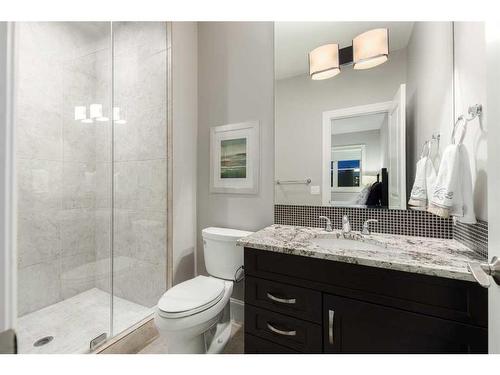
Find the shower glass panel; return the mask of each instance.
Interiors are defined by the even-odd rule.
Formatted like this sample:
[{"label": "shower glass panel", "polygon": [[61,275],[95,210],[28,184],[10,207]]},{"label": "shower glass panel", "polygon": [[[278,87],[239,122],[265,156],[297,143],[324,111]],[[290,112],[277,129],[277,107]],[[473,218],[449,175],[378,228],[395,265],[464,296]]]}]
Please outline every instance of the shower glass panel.
[{"label": "shower glass panel", "polygon": [[166,243],[167,109],[167,23],[123,22],[16,22],[16,72],[15,83],[16,159],[18,194],[18,317],[17,330],[20,353],[78,353],[90,351],[90,341],[99,336],[110,338],[149,316],[158,299],[166,289]]},{"label": "shower glass panel", "polygon": [[113,160],[114,184],[113,285],[114,304],[113,321],[114,332],[119,332],[152,313],[159,299],[166,289],[167,219],[167,24],[163,22],[113,22],[114,51],[113,56],[113,93],[114,109]]}]

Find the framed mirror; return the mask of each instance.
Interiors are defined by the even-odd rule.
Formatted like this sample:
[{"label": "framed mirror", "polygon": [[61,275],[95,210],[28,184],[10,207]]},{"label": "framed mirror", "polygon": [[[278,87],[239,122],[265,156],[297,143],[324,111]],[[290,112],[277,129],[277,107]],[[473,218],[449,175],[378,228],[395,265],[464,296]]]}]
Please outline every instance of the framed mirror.
[{"label": "framed mirror", "polygon": [[453,26],[450,22],[276,22],[275,29],[275,204],[376,208],[406,209],[415,169],[421,150],[419,144],[425,136],[439,135],[441,128],[449,129],[453,123]]}]

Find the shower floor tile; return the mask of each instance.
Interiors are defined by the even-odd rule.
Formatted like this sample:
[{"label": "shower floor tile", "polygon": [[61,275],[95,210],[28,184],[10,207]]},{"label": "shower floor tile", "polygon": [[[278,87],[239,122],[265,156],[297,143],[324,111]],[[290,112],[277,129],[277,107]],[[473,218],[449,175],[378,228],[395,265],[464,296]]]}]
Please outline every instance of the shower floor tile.
[{"label": "shower floor tile", "polygon": [[[89,351],[89,341],[106,331],[109,335],[110,313],[110,294],[99,289],[93,288],[70,298],[28,314],[19,318],[17,332],[19,353],[46,354],[85,353]],[[119,333],[151,314],[154,310],[118,297],[114,297],[114,333]],[[34,342],[46,336],[53,336],[53,340],[45,345],[37,347],[33,346]]]}]

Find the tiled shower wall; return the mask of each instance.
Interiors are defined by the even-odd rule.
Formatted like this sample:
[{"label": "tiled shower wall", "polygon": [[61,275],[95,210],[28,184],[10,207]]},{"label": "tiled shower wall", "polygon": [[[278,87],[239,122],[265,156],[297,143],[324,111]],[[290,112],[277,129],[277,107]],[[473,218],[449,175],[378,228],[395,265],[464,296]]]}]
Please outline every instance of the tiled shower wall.
[{"label": "tiled shower wall", "polygon": [[[74,120],[74,105],[103,104],[104,115],[110,117],[111,77],[110,23],[16,23],[18,53],[17,66],[16,119],[18,186],[18,314],[23,315],[95,287],[109,291],[110,279],[111,166],[111,126],[109,121],[86,124]],[[114,101],[126,123],[115,125],[114,136],[115,207],[114,218],[114,291],[117,296],[152,307],[166,288],[166,23],[114,23],[115,50],[114,71]]]},{"label": "tiled shower wall", "polygon": [[96,81],[109,53],[102,37],[106,35],[104,25],[97,22],[92,30],[81,23],[16,23],[17,48],[16,103],[16,125],[18,196],[18,303],[19,316],[67,298],[94,286],[93,264],[96,258],[95,247],[95,208],[99,175],[96,171],[96,125],[74,121],[74,106],[103,102],[104,91],[97,90]]},{"label": "tiled shower wall", "polygon": [[368,219],[378,219],[379,222],[370,224],[371,229],[375,232],[382,233],[440,238],[453,238],[467,246],[486,258],[488,245],[488,223],[479,219],[476,225],[463,224],[458,222],[455,225],[451,219],[443,219],[427,212],[406,210],[366,209],[338,207],[283,205],[274,205],[274,220],[275,224],[323,227],[325,223],[319,220],[319,216],[326,216],[330,218],[334,228],[341,229],[343,215],[347,215],[354,230],[361,230],[363,222]]},{"label": "tiled shower wall", "polygon": [[133,302],[150,307],[155,306],[166,289],[167,184],[167,33],[165,22],[113,22],[114,40],[114,101],[127,120],[126,124],[116,124],[114,130],[114,167],[115,183],[114,206],[114,256],[115,260],[114,291],[115,295]]}]

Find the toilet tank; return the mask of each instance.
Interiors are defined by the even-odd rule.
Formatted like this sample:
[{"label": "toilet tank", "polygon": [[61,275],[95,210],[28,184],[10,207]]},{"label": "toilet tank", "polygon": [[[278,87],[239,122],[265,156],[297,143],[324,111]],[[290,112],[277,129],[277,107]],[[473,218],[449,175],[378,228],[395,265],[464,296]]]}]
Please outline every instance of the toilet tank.
[{"label": "toilet tank", "polygon": [[202,230],[202,234],[203,240],[205,265],[208,273],[212,276],[223,279],[230,280],[234,280],[237,271],[243,264],[243,247],[236,246],[236,241],[241,238],[251,234],[254,232],[243,231],[234,229],[224,228],[210,227]]}]

